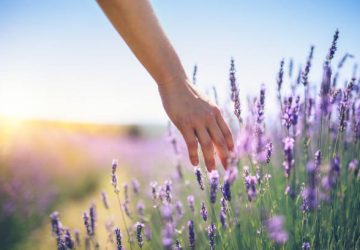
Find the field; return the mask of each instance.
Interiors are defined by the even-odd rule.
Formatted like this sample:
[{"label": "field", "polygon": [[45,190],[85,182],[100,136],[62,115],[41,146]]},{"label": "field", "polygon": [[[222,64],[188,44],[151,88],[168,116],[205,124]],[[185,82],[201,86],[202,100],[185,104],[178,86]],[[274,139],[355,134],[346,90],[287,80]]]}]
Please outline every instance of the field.
[{"label": "field", "polygon": [[[188,165],[186,149],[180,134],[172,127],[146,127],[74,124],[31,121],[20,123],[3,119],[1,123],[0,199],[1,203],[0,232],[4,249],[233,249],[360,249],[360,176],[359,172],[360,138],[360,83],[355,73],[344,82],[338,81],[343,66],[351,55],[340,56],[339,63],[334,62],[339,34],[336,30],[323,64],[323,78],[321,82],[313,81],[310,77],[314,47],[310,48],[308,58],[298,76],[294,73],[292,64],[281,61],[275,83],[262,86],[257,96],[248,98],[247,111],[242,110],[245,100],[238,99],[241,88],[236,79],[235,61],[231,58],[228,87],[231,106],[219,104],[233,131],[236,147],[229,161],[229,167],[225,170],[218,164],[217,170],[208,173],[203,162],[196,169]],[[268,92],[276,92],[278,97],[278,109],[274,124],[267,124],[265,100]]]}]

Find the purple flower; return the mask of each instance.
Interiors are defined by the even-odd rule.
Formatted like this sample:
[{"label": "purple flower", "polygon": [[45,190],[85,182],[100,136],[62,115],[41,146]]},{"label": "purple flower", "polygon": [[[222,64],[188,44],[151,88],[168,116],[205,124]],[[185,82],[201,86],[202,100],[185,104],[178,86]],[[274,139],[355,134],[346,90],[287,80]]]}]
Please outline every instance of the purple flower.
[{"label": "purple flower", "polygon": [[353,171],[356,177],[357,173],[359,170],[358,171],[359,161],[357,159],[354,159],[349,163],[348,168],[352,173]]},{"label": "purple flower", "polygon": [[214,204],[216,202],[216,198],[218,189],[219,181],[219,174],[217,170],[213,170],[209,173],[210,187],[210,202]]},{"label": "purple flower", "polygon": [[178,218],[182,218],[183,216],[183,206],[181,202],[182,201],[177,200],[179,201],[176,201],[175,206]]},{"label": "purple flower", "polygon": [[311,66],[311,62],[313,58],[314,46],[311,46],[310,51],[306,64],[304,71],[303,73],[302,71],[302,82],[304,86],[307,86],[308,84],[308,77],[310,70]]},{"label": "purple flower", "polygon": [[61,237],[62,226],[60,221],[59,218],[59,214],[56,210],[55,212],[51,213],[50,218],[51,220],[52,232],[55,237]]},{"label": "purple flower", "polygon": [[283,81],[284,67],[284,60],[285,59],[281,60],[280,64],[280,68],[278,73],[277,80],[278,92],[280,93]]},{"label": "purple flower", "polygon": [[264,119],[264,115],[265,99],[265,86],[263,83],[261,86],[260,93],[260,97],[258,101],[257,102],[257,123],[260,124],[262,123]]},{"label": "purple flower", "polygon": [[208,233],[210,248],[211,250],[215,249],[215,243],[216,231],[216,227],[212,222],[208,227]]},{"label": "purple flower", "polygon": [[309,242],[303,242],[302,247],[303,250],[310,250],[311,248],[311,246]]},{"label": "purple flower", "polygon": [[165,226],[162,231],[162,243],[164,248],[170,250],[172,246],[173,242],[174,228],[172,224],[173,223],[166,223]]},{"label": "purple flower", "polygon": [[81,244],[80,238],[80,234],[79,230],[75,230],[74,232],[75,236],[75,239],[77,247],[79,247]]},{"label": "purple flower", "polygon": [[113,159],[112,164],[112,174],[114,175],[116,172],[118,164],[118,160],[117,159]]},{"label": "purple flower", "polygon": [[333,58],[337,48],[337,41],[339,37],[339,30],[336,30],[334,35],[333,38],[332,44],[329,50],[328,54],[326,58],[327,61],[331,61]]},{"label": "purple flower", "polygon": [[151,241],[152,237],[152,232],[150,227],[149,226],[145,226],[144,232],[146,240],[149,241]]},{"label": "purple flower", "polygon": [[272,217],[266,221],[265,226],[267,230],[269,238],[272,240],[277,244],[284,244],[288,239],[288,233],[283,229],[284,221],[284,217],[282,216],[274,216]]},{"label": "purple flower", "polygon": [[345,130],[347,123],[346,118],[347,114],[349,111],[350,107],[350,103],[349,103],[351,92],[353,88],[354,84],[352,83],[356,80],[354,79],[352,79],[345,90],[343,94],[343,97],[340,103],[339,110],[339,131],[343,132]]},{"label": "purple flower", "polygon": [[137,208],[138,213],[142,218],[144,215],[144,211],[145,207],[143,202],[141,201],[140,200],[137,204],[136,208]]},{"label": "purple flower", "polygon": [[241,123],[241,109],[240,105],[239,92],[236,81],[235,72],[235,67],[234,60],[232,57],[231,59],[230,73],[229,77],[231,90],[231,99],[234,103],[234,113],[235,115]]},{"label": "purple flower", "polygon": [[132,183],[133,192],[137,194],[139,191],[140,184],[138,180],[136,179],[132,179],[131,183]]},{"label": "purple flower", "polygon": [[124,193],[124,197],[125,203],[130,203],[128,191],[128,184],[126,183],[124,183],[123,187]]},{"label": "purple flower", "polygon": [[307,212],[315,209],[316,208],[318,203],[317,202],[316,192],[315,188],[310,186],[311,187],[306,187],[302,190],[301,195],[303,199],[303,202],[301,207],[302,211]]},{"label": "purple flower", "polygon": [[321,100],[320,107],[322,114],[327,115],[329,112],[329,108],[330,96],[329,96],[331,84],[331,77],[332,73],[331,68],[328,62],[325,62],[323,68],[323,77],[321,85],[321,93],[320,91]]},{"label": "purple flower", "polygon": [[107,195],[105,191],[102,191],[101,193],[103,204],[106,209],[109,209],[109,205]]},{"label": "purple flower", "polygon": [[272,142],[268,142],[270,143],[267,143],[266,148],[266,163],[268,164],[270,163],[273,147],[273,146]]},{"label": "purple flower", "polygon": [[289,178],[290,172],[294,164],[293,153],[294,143],[294,139],[290,137],[286,137],[283,141],[284,147],[284,156],[285,158],[283,164],[285,171],[285,176]]},{"label": "purple flower", "polygon": [[189,235],[189,241],[190,247],[191,249],[195,249],[195,237],[194,226],[194,222],[191,220],[188,221]]},{"label": "purple flower", "polygon": [[164,204],[163,204],[161,208],[161,212],[162,218],[166,221],[172,221],[172,217],[173,209],[171,205],[166,203]]},{"label": "purple flower", "polygon": [[117,181],[117,177],[115,173],[113,173],[112,176],[111,182],[114,188],[114,191],[117,195],[119,192]]},{"label": "purple flower", "polygon": [[335,157],[331,159],[330,164],[330,168],[327,175],[322,180],[322,185],[324,189],[328,191],[329,190],[336,185],[338,179],[340,175],[340,160],[339,156],[335,156]]},{"label": "purple flower", "polygon": [[319,167],[321,164],[322,157],[320,149],[319,151],[318,149],[315,153],[315,161],[316,167]]},{"label": "purple flower", "polygon": [[152,193],[152,197],[154,202],[156,201],[158,195],[157,194],[157,189],[156,191],[157,186],[157,182],[155,181],[154,181],[150,183],[150,185]]},{"label": "purple flower", "polygon": [[142,230],[144,227],[144,225],[142,223],[138,222],[135,224],[136,228],[136,234],[138,245],[141,249],[143,245]]},{"label": "purple flower", "polygon": [[71,234],[68,228],[67,230],[66,228],[64,238],[65,244],[68,249],[74,249],[75,245],[74,244],[74,240],[73,242]]},{"label": "purple flower", "polygon": [[179,240],[176,240],[175,246],[175,250],[182,250],[182,247]]},{"label": "purple flower", "polygon": [[200,167],[196,167],[195,170],[195,175],[198,182],[201,190],[204,190],[204,186],[202,178],[202,175]]},{"label": "purple flower", "polygon": [[85,228],[88,236],[91,237],[93,234],[91,228],[90,219],[88,214],[86,213],[88,212],[84,212],[83,215],[83,219]]},{"label": "purple flower", "polygon": [[127,216],[131,219],[132,218],[128,205],[129,203],[125,201],[125,202],[122,203],[123,210]]},{"label": "purple flower", "polygon": [[227,227],[226,219],[226,215],[224,211],[221,209],[219,216],[220,221],[223,229],[226,229]]},{"label": "purple flower", "polygon": [[166,201],[170,203],[171,201],[172,196],[171,194],[172,188],[172,184],[171,180],[166,180],[165,183],[165,193]]},{"label": "purple flower", "polygon": [[189,195],[187,198],[188,204],[191,211],[193,213],[195,212],[194,197],[193,195]]},{"label": "purple flower", "polygon": [[90,224],[92,235],[96,234],[95,233],[96,221],[97,218],[96,213],[96,207],[94,203],[92,204],[91,205],[89,210],[90,220]]},{"label": "purple flower", "polygon": [[225,199],[229,201],[231,201],[231,191],[230,186],[231,188],[230,182],[226,176],[225,174],[224,179],[224,185],[222,189],[223,197]]},{"label": "purple flower", "polygon": [[203,203],[202,201],[200,213],[204,221],[207,221],[208,215],[207,209],[206,209],[204,201]]},{"label": "purple flower", "polygon": [[123,250],[122,243],[122,238],[120,229],[117,226],[114,230],[116,241],[117,246],[117,250]]},{"label": "purple flower", "polygon": [[256,176],[255,176],[248,175],[244,177],[245,181],[245,186],[247,191],[248,199],[251,202],[254,198],[255,200],[256,194],[256,186],[257,180]]}]

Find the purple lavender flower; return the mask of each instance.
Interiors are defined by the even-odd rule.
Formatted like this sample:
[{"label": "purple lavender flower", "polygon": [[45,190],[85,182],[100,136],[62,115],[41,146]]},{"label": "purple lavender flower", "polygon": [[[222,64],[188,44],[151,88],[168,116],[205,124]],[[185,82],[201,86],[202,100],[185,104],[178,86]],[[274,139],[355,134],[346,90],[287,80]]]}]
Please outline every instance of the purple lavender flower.
[{"label": "purple lavender flower", "polygon": [[316,167],[319,167],[321,164],[322,157],[321,156],[321,151],[319,150],[318,149],[315,153],[315,161]]},{"label": "purple lavender flower", "polygon": [[215,249],[215,243],[216,231],[216,227],[212,222],[208,227],[208,232],[209,242],[210,248],[211,250]]},{"label": "purple lavender flower", "polygon": [[349,171],[353,172],[356,177],[359,171],[359,161],[357,159],[353,159],[349,164],[348,167]]},{"label": "purple lavender flower", "polygon": [[335,157],[331,159],[330,164],[330,168],[327,175],[322,180],[322,185],[324,189],[328,191],[329,190],[336,185],[338,177],[339,177],[340,173],[340,160],[339,156],[335,156]]},{"label": "purple lavender flower", "polygon": [[114,175],[116,172],[118,164],[118,160],[117,159],[113,159],[112,164],[112,174]]},{"label": "purple lavender flower", "polygon": [[294,65],[292,57],[289,61],[289,69],[288,73],[290,78],[292,78],[293,70],[293,63]]},{"label": "purple lavender flower", "polygon": [[173,242],[174,228],[172,224],[173,223],[166,223],[166,224],[162,231],[162,243],[164,248],[170,250],[172,246]]},{"label": "purple lavender flower", "polygon": [[199,184],[201,190],[204,190],[204,186],[202,178],[202,175],[200,167],[196,167],[195,170],[195,175]]},{"label": "purple lavender flower", "polygon": [[191,249],[195,249],[195,237],[194,226],[194,222],[191,220],[188,221],[189,235],[189,241],[190,247]]},{"label": "purple lavender flower", "polygon": [[303,242],[302,247],[303,250],[310,250],[311,248],[311,246],[309,242]]},{"label": "purple lavender flower", "polygon": [[136,208],[138,213],[140,217],[143,217],[144,215],[144,211],[145,207],[143,202],[141,201],[140,200],[137,204]]},{"label": "purple lavender flower", "polygon": [[122,243],[122,238],[120,229],[117,226],[114,230],[116,241],[117,246],[117,250],[123,250]]},{"label": "purple lavender flower", "polygon": [[231,201],[231,185],[227,175],[224,175],[224,185],[222,189],[223,197],[225,199],[229,201]]},{"label": "purple lavender flower", "polygon": [[125,202],[122,203],[123,210],[127,216],[128,216],[131,220],[132,216],[129,209],[128,205],[129,203],[125,201]]},{"label": "purple lavender flower", "polygon": [[191,211],[193,214],[195,211],[195,207],[194,200],[195,200],[193,195],[189,195],[187,198],[188,204]]},{"label": "purple lavender flower", "polygon": [[311,62],[313,58],[314,46],[311,46],[310,51],[306,64],[304,71],[303,73],[302,71],[302,82],[304,86],[307,86],[308,84],[308,77],[310,70],[311,66]]},{"label": "purple lavender flower", "polygon": [[272,217],[266,221],[265,226],[267,230],[269,238],[272,240],[277,244],[284,244],[288,239],[288,233],[283,229],[284,221],[284,217],[282,216],[274,216]]},{"label": "purple lavender flower", "polygon": [[139,191],[140,184],[138,180],[134,178],[134,180],[133,178],[131,182],[132,184],[133,191],[136,195]]},{"label": "purple lavender flower", "polygon": [[260,124],[262,123],[264,119],[264,115],[265,99],[265,86],[263,83],[261,86],[260,92],[260,96],[258,101],[257,102],[257,123]]},{"label": "purple lavender flower", "polygon": [[114,188],[114,192],[117,194],[119,193],[118,184],[117,185],[118,181],[117,183],[117,177],[115,173],[113,173],[112,176],[111,182]]},{"label": "purple lavender flower", "polygon": [[109,209],[109,204],[106,192],[104,191],[102,191],[101,194],[102,199],[104,207],[107,209]]},{"label": "purple lavender flower", "polygon": [[327,61],[331,61],[332,60],[337,49],[337,41],[339,37],[339,30],[336,30],[334,35],[333,38],[332,44],[329,50],[329,52],[326,58]]},{"label": "purple lavender flower", "polygon": [[152,197],[154,202],[157,200],[157,196],[158,198],[156,187],[157,189],[157,182],[154,181],[150,183],[150,185],[152,193]]},{"label": "purple lavender flower", "polygon": [[150,227],[149,226],[145,226],[144,232],[146,240],[149,241],[151,241],[152,237],[152,232]]},{"label": "purple lavender flower", "polygon": [[307,212],[308,212],[315,209],[317,206],[317,202],[316,191],[314,187],[308,186],[310,187],[306,187],[302,190],[301,195],[303,199],[303,202],[301,207],[302,211]]},{"label": "purple lavender flower", "polygon": [[89,210],[90,220],[90,224],[92,235],[94,235],[95,234],[96,222],[97,217],[96,212],[96,207],[94,203],[92,204],[91,205]]},{"label": "purple lavender flower", "polygon": [[75,245],[74,244],[74,240],[73,242],[71,234],[68,228],[67,230],[66,228],[64,238],[65,244],[68,249],[74,249]]},{"label": "purple lavender flower", "polygon": [[55,237],[61,237],[62,227],[61,223],[59,219],[59,214],[56,210],[55,212],[51,213],[50,218],[51,220],[52,232]]},{"label": "purple lavender flower", "polygon": [[125,203],[130,203],[129,196],[128,188],[128,184],[126,183],[124,183],[123,186],[124,193],[124,197]]},{"label": "purple lavender flower", "polygon": [[171,193],[172,189],[172,184],[171,180],[167,180],[166,182],[165,180],[165,195],[167,202],[169,202],[170,204],[172,197]]},{"label": "purple lavender flower", "polygon": [[137,222],[135,226],[136,226],[136,234],[138,245],[141,249],[143,245],[142,230],[144,227],[144,225],[142,224],[143,223]]},{"label": "purple lavender flower", "polygon": [[223,229],[226,229],[227,227],[226,219],[226,215],[224,211],[221,209],[219,216],[220,221]]},{"label": "purple lavender flower", "polygon": [[266,163],[268,164],[270,163],[273,147],[273,146],[272,142],[268,142],[270,143],[267,143],[266,148]]},{"label": "purple lavender flower", "polygon": [[280,93],[283,81],[284,67],[284,60],[285,59],[281,60],[280,65],[280,67],[277,78],[277,83],[278,89],[279,95]]},{"label": "purple lavender flower", "polygon": [[201,207],[200,213],[204,221],[207,221],[208,215],[208,213],[204,202],[202,202]]},{"label": "purple lavender flower", "polygon": [[241,118],[241,109],[240,105],[239,92],[236,81],[235,72],[235,65],[234,60],[232,57],[231,60],[230,73],[229,80],[230,78],[231,94],[231,99],[234,103],[234,113],[240,122],[242,121]]},{"label": "purple lavender flower", "polygon": [[181,201],[178,200],[177,202],[176,200],[175,207],[177,214],[178,218],[182,218],[183,216],[183,206],[181,202]]},{"label": "purple lavender flower", "polygon": [[226,215],[228,209],[227,206],[227,202],[225,198],[223,197],[220,199],[221,209]]},{"label": "purple lavender flower", "polygon": [[161,215],[164,220],[170,222],[168,221],[172,221],[172,217],[173,209],[171,205],[166,203],[162,205],[161,210]]},{"label": "purple lavender flower", "polygon": [[350,103],[349,103],[351,92],[352,91],[355,79],[352,79],[346,88],[343,94],[343,97],[340,103],[339,110],[339,131],[343,132],[345,130],[347,123],[346,119],[346,115],[349,111],[350,107]]},{"label": "purple lavender flower", "polygon": [[83,215],[83,219],[85,228],[88,236],[91,237],[93,235],[89,216],[86,211],[85,213],[84,211]]},{"label": "purple lavender flower", "polygon": [[294,143],[294,139],[290,137],[286,137],[283,141],[284,147],[284,154],[285,158],[283,164],[285,171],[285,176],[289,178],[290,172],[294,164],[293,153]]},{"label": "purple lavender flower", "polygon": [[256,186],[257,180],[256,176],[255,176],[248,175],[244,177],[245,181],[245,186],[247,191],[248,199],[251,202],[254,198],[255,200],[256,194]]},{"label": "purple lavender flower", "polygon": [[213,205],[216,201],[217,192],[219,183],[219,174],[217,170],[213,170],[209,173],[210,187],[210,200]]},{"label": "purple lavender flower", "polygon": [[323,68],[323,77],[321,85],[321,89],[320,96],[321,96],[320,109],[323,115],[328,115],[329,111],[329,107],[330,97],[329,95],[330,91],[331,77],[332,73],[331,68],[328,62],[325,62]]}]

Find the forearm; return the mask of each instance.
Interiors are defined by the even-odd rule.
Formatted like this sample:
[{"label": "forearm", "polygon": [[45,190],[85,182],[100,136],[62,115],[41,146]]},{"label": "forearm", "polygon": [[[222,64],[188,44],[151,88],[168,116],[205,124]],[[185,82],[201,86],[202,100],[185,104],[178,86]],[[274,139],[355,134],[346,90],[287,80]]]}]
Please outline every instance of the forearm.
[{"label": "forearm", "polygon": [[163,31],[156,17],[148,0],[96,0],[113,25],[120,34],[136,56],[159,85],[166,84],[170,82],[181,82],[186,80],[186,74],[176,53]]}]

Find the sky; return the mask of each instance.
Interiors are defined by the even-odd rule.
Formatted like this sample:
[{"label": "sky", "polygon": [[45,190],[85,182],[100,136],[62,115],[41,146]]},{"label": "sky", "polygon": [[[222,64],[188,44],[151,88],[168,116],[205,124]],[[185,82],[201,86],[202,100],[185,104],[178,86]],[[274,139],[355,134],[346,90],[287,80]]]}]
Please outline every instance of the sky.
[{"label": "sky", "polygon": [[[162,107],[155,83],[108,21],[94,0],[83,1],[61,0],[34,1],[30,0],[0,0],[0,114],[14,117],[103,123],[122,123],[165,124],[168,120]],[[184,0],[178,1],[153,0],[151,2],[161,24],[179,56],[187,73],[191,77],[194,64],[198,64],[198,85],[205,93],[212,85],[216,86],[221,102],[226,102],[229,92],[228,74],[230,57],[235,58],[241,100],[245,102],[246,96],[257,94],[262,83],[266,85],[269,95],[267,100],[268,114],[275,108],[275,82],[280,60],[285,57],[286,67],[290,57],[294,59],[296,72],[300,64],[304,65],[311,45],[315,45],[314,66],[310,74],[310,81],[317,82],[321,79],[322,63],[330,46],[334,31],[338,28],[340,32],[338,51],[333,63],[335,65],[347,51],[356,57],[345,66],[343,79],[348,79],[354,63],[360,55],[360,14],[360,1],[311,0],[297,1],[272,1],[260,0],[246,1]]]}]

